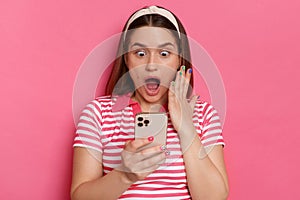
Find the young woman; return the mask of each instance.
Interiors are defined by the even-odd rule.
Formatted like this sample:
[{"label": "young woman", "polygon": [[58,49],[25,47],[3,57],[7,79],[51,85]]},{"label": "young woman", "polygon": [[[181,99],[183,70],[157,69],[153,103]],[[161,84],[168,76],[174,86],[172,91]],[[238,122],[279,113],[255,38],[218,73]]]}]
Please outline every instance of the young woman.
[{"label": "young woman", "polygon": [[[74,144],[74,151],[73,174],[71,190],[71,196],[72,200],[113,199],[206,199],[227,199],[229,187],[223,156],[223,140],[220,121],[216,111],[213,106],[204,101],[200,101],[196,95],[192,96],[193,71],[191,66],[189,45],[185,30],[178,18],[171,12],[161,7],[151,6],[136,11],[128,20],[123,30],[119,44],[118,55],[106,88],[108,96],[96,98],[88,104],[82,112],[77,128]],[[167,140],[166,145],[140,149],[153,142],[153,136],[146,139],[136,139],[134,131],[134,120],[136,113],[155,111],[166,112],[169,118],[167,132]]]}]

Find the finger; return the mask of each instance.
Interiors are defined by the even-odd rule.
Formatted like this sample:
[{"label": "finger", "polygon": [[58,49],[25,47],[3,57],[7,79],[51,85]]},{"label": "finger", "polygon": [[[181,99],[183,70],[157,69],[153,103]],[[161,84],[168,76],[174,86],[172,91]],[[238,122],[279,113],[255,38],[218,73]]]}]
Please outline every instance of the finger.
[{"label": "finger", "polygon": [[186,74],[186,69],[185,65],[182,65],[181,67],[181,71],[184,78]]},{"label": "finger", "polygon": [[147,168],[139,170],[140,172],[138,173],[149,173],[149,174],[153,172],[157,169],[159,169],[157,168],[161,165],[158,164],[154,164],[156,165],[153,165]]},{"label": "finger", "polygon": [[131,157],[127,167],[126,167],[128,171],[135,173],[143,173],[150,169],[154,166],[157,165],[162,164],[166,157],[165,153],[163,152],[158,153],[160,154],[156,154],[152,156],[145,157],[141,156],[141,153],[135,153],[134,158]]},{"label": "finger", "polygon": [[175,93],[174,95],[175,91],[175,81],[171,81],[169,88],[169,92],[168,93],[169,97],[174,97]]},{"label": "finger", "polygon": [[125,141],[125,146],[129,145],[129,143],[133,140],[129,140]]},{"label": "finger", "polygon": [[174,104],[176,100],[175,97],[175,81],[172,81],[170,84],[168,94],[168,108],[169,110],[173,108],[172,107]]},{"label": "finger", "polygon": [[184,93],[185,79],[185,66],[183,66],[185,65],[181,66],[180,75],[180,83],[179,92],[180,98],[184,98]]},{"label": "finger", "polygon": [[150,147],[138,152],[132,153],[131,152],[132,156],[132,160],[136,161],[137,162],[142,162],[140,161],[151,159],[153,157],[155,157],[159,155],[164,152],[163,147],[162,149],[160,145],[152,147]]},{"label": "finger", "polygon": [[126,167],[131,169],[135,168],[139,168],[138,165],[140,162],[144,162],[143,161],[156,156],[162,153],[162,151],[156,151],[156,152],[152,150],[153,151],[143,152],[130,152],[125,150],[125,151],[122,152],[122,155],[124,159],[125,166],[128,166]]},{"label": "finger", "polygon": [[166,158],[166,156],[165,152],[162,152],[154,156],[150,157],[149,158],[142,161],[143,162],[149,167],[154,165],[161,164],[163,160],[164,162]]},{"label": "finger", "polygon": [[125,141],[124,149],[129,149],[132,141],[134,140],[132,139],[128,139],[130,140]]},{"label": "finger", "polygon": [[[131,172],[136,174],[137,176],[148,176],[148,174],[152,173],[154,171],[160,166],[159,164],[155,164],[150,166],[147,166],[143,164],[141,165],[136,165],[134,169],[133,168]],[[146,175],[145,174],[146,172]]]},{"label": "finger", "polygon": [[141,171],[145,172],[151,169],[153,169],[154,166],[155,170],[160,164],[164,163],[164,162],[166,158],[166,156],[164,152],[161,152],[161,153],[143,160],[142,161],[138,163],[138,165],[136,169],[140,169]]},{"label": "finger", "polygon": [[155,153],[160,153],[165,149],[160,145],[156,145],[158,146],[155,146],[143,149],[144,150],[140,151],[140,153],[146,155],[152,153],[152,154]]},{"label": "finger", "polygon": [[194,95],[191,99],[189,103],[192,109],[193,108],[194,108],[195,105],[197,101],[200,97],[199,95]]},{"label": "finger", "polygon": [[176,75],[175,83],[174,92],[176,97],[178,98],[178,94],[180,93],[180,88],[181,78],[182,74],[181,76],[182,73],[181,70],[179,70]]},{"label": "finger", "polygon": [[185,78],[185,82],[184,89],[183,93],[185,98],[187,97],[187,93],[190,86],[190,81],[192,72],[192,68],[189,68],[187,71]]},{"label": "finger", "polygon": [[135,138],[135,140],[133,140],[129,141],[125,147],[125,150],[132,152],[138,151],[136,150],[142,147],[145,146],[146,146],[146,145],[151,143],[153,141],[148,139],[148,138]]}]

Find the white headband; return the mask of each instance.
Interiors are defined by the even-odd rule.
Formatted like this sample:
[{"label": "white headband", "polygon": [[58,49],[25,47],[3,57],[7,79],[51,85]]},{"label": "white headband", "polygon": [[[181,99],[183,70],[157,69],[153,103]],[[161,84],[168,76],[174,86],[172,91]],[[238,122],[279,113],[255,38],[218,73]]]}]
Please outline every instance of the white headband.
[{"label": "white headband", "polygon": [[177,21],[173,14],[167,10],[160,8],[159,8],[156,6],[151,6],[140,10],[133,14],[129,20],[124,31],[125,33],[128,29],[128,28],[133,21],[139,17],[144,15],[151,14],[158,14],[166,18],[175,26],[178,33],[180,39],[180,33]]}]

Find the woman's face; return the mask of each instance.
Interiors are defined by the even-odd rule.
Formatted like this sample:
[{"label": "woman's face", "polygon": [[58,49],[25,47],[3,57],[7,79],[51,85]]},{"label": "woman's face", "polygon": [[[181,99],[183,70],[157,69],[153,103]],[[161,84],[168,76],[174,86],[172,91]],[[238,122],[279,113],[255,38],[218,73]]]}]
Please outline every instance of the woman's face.
[{"label": "woman's face", "polygon": [[130,75],[135,85],[136,91],[136,98],[141,98],[139,99],[148,103],[159,103],[161,104],[165,102],[167,98],[167,92],[171,82],[174,78],[180,63],[178,52],[178,47],[174,36],[170,30],[164,28],[144,26],[146,27],[137,28],[131,33],[129,41],[128,52],[125,56],[125,60],[129,70]]}]

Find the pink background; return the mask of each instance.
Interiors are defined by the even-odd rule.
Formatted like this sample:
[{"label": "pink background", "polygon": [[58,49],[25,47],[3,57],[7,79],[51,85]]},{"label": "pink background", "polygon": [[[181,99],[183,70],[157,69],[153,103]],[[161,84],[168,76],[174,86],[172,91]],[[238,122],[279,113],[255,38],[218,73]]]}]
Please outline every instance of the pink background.
[{"label": "pink background", "polygon": [[71,177],[72,145],[75,129],[72,113],[72,94],[76,75],[83,61],[92,49],[107,38],[120,31],[126,20],[133,11],[145,5],[158,4],[170,9],[181,19],[191,37],[198,41],[208,52],[218,66],[225,85],[227,97],[227,113],[223,133],[226,141],[225,156],[230,180],[231,190],[229,200],[264,199],[299,199],[300,158],[297,154],[300,146],[300,138],[298,126],[300,120],[298,103],[300,87],[299,81],[300,69],[300,24],[299,17],[300,4],[298,0],[281,1],[277,0],[179,1],[143,1],[139,0],[125,1],[49,1],[18,0],[18,1],[0,1],[0,46],[1,124],[2,130],[0,144],[1,169],[0,174],[0,199],[27,199],[62,200],[69,199],[69,192]]}]

